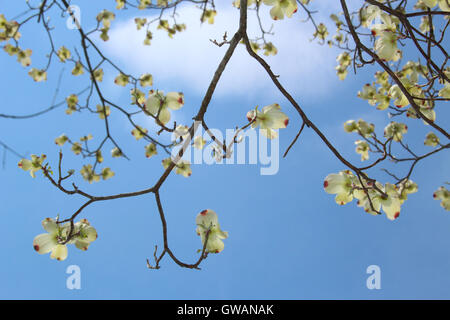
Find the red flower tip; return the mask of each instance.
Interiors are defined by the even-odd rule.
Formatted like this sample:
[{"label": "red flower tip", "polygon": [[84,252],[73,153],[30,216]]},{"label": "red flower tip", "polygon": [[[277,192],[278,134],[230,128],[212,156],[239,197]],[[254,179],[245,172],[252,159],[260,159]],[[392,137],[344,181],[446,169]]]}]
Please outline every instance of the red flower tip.
[{"label": "red flower tip", "polygon": [[323,184],[325,189],[326,188],[327,188],[329,184],[328,181],[325,180]]},{"label": "red flower tip", "polygon": [[289,124],[289,119],[286,119],[284,122],[284,123],[287,128],[288,122]]},{"label": "red flower tip", "polygon": [[200,214],[204,216],[205,215],[207,214],[208,210],[209,209],[206,209],[202,211],[201,212]]},{"label": "red flower tip", "polygon": [[35,251],[39,251],[39,249],[40,249],[38,245],[34,245],[33,247]]},{"label": "red flower tip", "polygon": [[396,212],[394,216],[394,219],[397,219],[399,217],[400,213],[401,212]]}]

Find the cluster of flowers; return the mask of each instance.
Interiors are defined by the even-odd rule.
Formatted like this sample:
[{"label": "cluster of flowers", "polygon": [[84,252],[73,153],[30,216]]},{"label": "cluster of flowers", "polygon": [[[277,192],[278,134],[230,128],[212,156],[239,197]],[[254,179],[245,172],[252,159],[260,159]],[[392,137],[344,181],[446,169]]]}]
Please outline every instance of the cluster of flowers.
[{"label": "cluster of flowers", "polygon": [[51,252],[50,257],[59,261],[63,261],[67,258],[68,254],[67,244],[74,244],[76,248],[84,251],[88,249],[90,243],[97,239],[97,233],[94,227],[93,228],[86,219],[83,219],[78,222],[73,224],[73,228],[72,232],[70,223],[66,223],[62,225],[56,220],[51,218],[47,218],[42,221],[43,227],[47,233],[40,234],[35,237],[33,241],[33,248],[40,254],[46,254]]},{"label": "cluster of flowers", "polygon": [[[19,31],[19,25],[17,21],[8,21],[3,14],[0,14],[0,43],[8,41],[11,39],[15,40],[15,45],[8,44],[4,45],[3,49],[8,55],[17,57],[17,61],[24,67],[29,67],[31,64],[32,49],[26,49],[24,50],[19,47],[17,43],[21,36],[21,34]],[[47,75],[46,71],[41,69],[31,68],[29,75],[37,82],[44,81],[47,79]]]},{"label": "cluster of flowers", "polygon": [[378,214],[382,208],[388,219],[393,220],[399,217],[401,206],[407,198],[409,194],[417,192],[418,188],[417,184],[410,180],[403,181],[401,184],[395,185],[388,183],[384,185],[378,182],[373,183],[359,178],[350,171],[346,170],[335,174],[331,174],[326,177],[324,181],[324,186],[325,192],[332,194],[336,194],[335,200],[340,206],[350,202],[356,197],[358,207],[364,208],[365,212],[372,214]]}]

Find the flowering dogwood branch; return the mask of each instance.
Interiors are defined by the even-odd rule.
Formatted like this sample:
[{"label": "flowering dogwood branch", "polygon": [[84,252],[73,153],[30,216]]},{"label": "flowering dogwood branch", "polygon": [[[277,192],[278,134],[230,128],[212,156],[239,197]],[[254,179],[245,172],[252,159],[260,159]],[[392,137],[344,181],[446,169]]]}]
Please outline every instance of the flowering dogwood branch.
[{"label": "flowering dogwood branch", "polygon": [[[366,0],[357,12],[350,13],[345,0],[340,0],[344,22],[336,14],[330,15],[338,32],[328,41],[329,33],[326,24],[316,22],[308,0],[235,0],[232,4],[239,9],[239,24],[231,39],[225,34],[222,42],[211,40],[216,46],[227,48],[211,80],[190,126],[176,123],[170,124],[171,114],[185,104],[183,92],[151,90],[146,94],[140,89],[154,85],[151,74],[136,76],[128,73],[103,53],[91,36],[98,35],[102,41],[109,41],[108,33],[115,14],[105,9],[98,14],[96,27],[88,31],[83,29],[68,0],[48,0],[35,7],[28,4],[31,15],[18,24],[0,17],[0,36],[14,43],[5,45],[4,50],[25,66],[31,65],[31,51],[19,48],[20,27],[35,19],[44,26],[51,48],[45,69],[33,68],[29,73],[36,82],[45,81],[53,56],[58,57],[61,63],[73,64],[72,76],[79,76],[86,72],[90,80],[85,104],[79,102],[80,93],[66,97],[68,115],[86,110],[98,116],[103,122],[105,133],[97,147],[91,148],[92,135],[86,135],[76,141],[63,134],[54,140],[57,145],[69,144],[74,154],[93,159],[93,164],[85,164],[79,173],[90,183],[109,179],[115,174],[108,166],[98,173],[97,169],[104,161],[102,152],[109,143],[113,145],[111,156],[128,158],[113,136],[113,128],[109,117],[112,111],[125,117],[133,128],[131,134],[137,140],[143,139],[149,143],[145,148],[145,156],[151,158],[160,148],[171,156],[162,161],[164,171],[154,184],[141,190],[101,196],[91,194],[72,183],[71,187],[65,187],[75,171],[70,169],[63,175],[63,153],[60,152],[56,178],[44,155],[21,160],[18,166],[34,175],[41,170],[51,184],[67,195],[80,195],[85,202],[67,219],[45,219],[42,224],[48,234],[36,237],[34,245],[39,254],[51,252],[51,256],[62,261],[67,255],[66,245],[73,244],[84,251],[97,236],[95,229],[85,220],[75,221],[86,208],[97,202],[154,194],[158,212],[162,224],[163,244],[160,254],[156,245],[153,255],[153,264],[147,259],[148,269],[159,269],[163,258],[167,256],[181,267],[197,270],[208,254],[222,252],[228,233],[220,229],[217,214],[211,209],[203,210],[196,218],[197,231],[202,243],[199,259],[192,264],[183,262],[176,257],[169,245],[166,216],[161,199],[162,186],[173,171],[185,177],[192,175],[190,164],[181,159],[191,145],[202,148],[205,142],[194,135],[200,127],[205,130],[220,158],[231,157],[233,146],[239,142],[239,135],[249,128],[258,128],[268,138],[277,139],[278,131],[287,127],[289,119],[277,102],[247,112],[248,124],[237,126],[231,141],[220,141],[208,127],[206,117],[209,105],[221,77],[238,45],[243,43],[249,56],[254,59],[299,116],[298,131],[288,146],[283,156],[287,156],[304,130],[311,129],[342,165],[345,170],[327,175],[323,183],[325,192],[335,195],[335,201],[342,206],[357,198],[357,206],[372,214],[385,214],[390,221],[399,218],[401,206],[409,195],[418,191],[418,186],[410,179],[417,164],[424,159],[448,150],[450,143],[441,141],[450,137],[443,124],[436,122],[435,105],[450,101],[450,70],[447,66],[449,58],[443,40],[449,21],[445,22],[440,37],[434,23],[438,18],[448,19],[450,12],[447,0],[418,0],[415,7],[419,11],[408,13],[407,1],[383,1]],[[336,74],[341,80],[345,79],[352,64],[355,72],[369,64],[382,68],[376,74],[374,83],[365,85],[357,96],[380,110],[390,110],[389,117],[419,119],[433,130],[425,138],[424,145],[435,149],[428,152],[418,152],[403,140],[409,128],[404,123],[392,121],[383,129],[384,138],[377,136],[374,125],[361,119],[346,121],[344,131],[359,135],[355,150],[365,162],[374,154],[378,157],[366,165],[357,165],[340,151],[287,90],[269,64],[258,52],[262,48],[266,56],[277,54],[278,48],[268,39],[276,33],[274,25],[268,30],[261,21],[264,6],[270,7],[269,14],[274,21],[292,18],[300,8],[314,28],[313,39],[344,50],[337,58]],[[156,4],[148,0],[127,1],[116,0],[116,9],[132,8],[157,11],[153,19],[135,18],[136,28],[146,30],[144,45],[150,45],[152,38],[151,26],[164,32],[171,38],[187,27],[178,22],[177,7],[183,3],[194,3],[200,11],[200,21],[212,24],[217,11],[213,0],[158,0]],[[80,53],[76,47],[73,53],[63,46],[57,50],[47,15],[54,8],[59,8],[62,14],[69,13],[78,29]],[[118,74],[114,81],[117,86],[131,86],[131,103],[135,108],[132,112],[109,97],[101,89],[104,65],[108,65]],[[409,165],[404,175],[382,169],[393,181],[384,183],[378,182],[371,170],[386,162]],[[419,62],[409,61],[402,66],[402,41],[410,41],[417,52]],[[249,36],[247,28],[247,13],[254,10],[261,35],[254,37]],[[155,134],[137,123],[134,116],[143,114],[153,119],[158,127]],[[441,206],[449,210],[449,192],[444,186],[434,192],[434,198],[441,201]],[[176,138],[169,144],[161,142],[159,136],[170,133]],[[418,17],[423,20],[418,29],[412,21]],[[92,101],[99,101],[95,110],[92,106]],[[440,62],[436,56],[437,52],[443,57]],[[440,12],[433,9],[439,3]]]}]

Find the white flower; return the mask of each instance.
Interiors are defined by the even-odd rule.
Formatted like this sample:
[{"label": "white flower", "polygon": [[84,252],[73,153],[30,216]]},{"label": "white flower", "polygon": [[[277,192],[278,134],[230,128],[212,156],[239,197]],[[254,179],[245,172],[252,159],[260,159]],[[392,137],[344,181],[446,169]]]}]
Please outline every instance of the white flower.
[{"label": "white flower", "polygon": [[357,121],[353,120],[349,120],[344,123],[344,130],[349,133],[354,132],[358,133],[364,137],[368,138],[373,133],[375,128],[374,124],[368,123],[365,121],[361,119]]},{"label": "white flower", "polygon": [[418,185],[411,180],[407,180],[407,181],[401,184],[400,183],[399,192],[399,198],[402,205],[403,203],[403,202],[407,200],[408,194],[415,193],[418,191]]},{"label": "white flower", "polygon": [[180,137],[183,141],[184,140],[189,137],[189,127],[185,125],[180,125],[182,124],[178,125],[177,126],[172,135],[172,139],[173,141],[177,141]]},{"label": "white flower", "polygon": [[335,200],[338,205],[343,205],[353,200],[353,191],[357,178],[353,174],[353,173],[348,170],[342,171],[337,174],[331,174],[326,177],[323,184],[325,191],[330,194],[336,194]]},{"label": "white flower", "polygon": [[281,111],[281,107],[277,103],[263,107],[261,111],[256,108],[252,110],[247,113],[247,117],[248,121],[254,121],[251,125],[252,128],[255,128],[259,126],[263,135],[270,139],[277,138],[278,134],[277,129],[286,128],[289,122],[289,118]]},{"label": "white flower", "polygon": [[296,0],[263,0],[263,3],[270,6],[273,6],[270,11],[270,13],[271,17],[275,20],[283,20],[285,15],[290,18],[297,10],[297,5]]},{"label": "white flower", "polygon": [[376,39],[374,48],[378,56],[383,60],[388,61],[392,60],[393,61],[398,61],[401,57],[401,52],[397,46],[397,41],[398,37],[396,33],[390,30],[382,30],[378,32],[380,36],[377,40]]},{"label": "white flower", "polygon": [[440,141],[438,137],[432,132],[429,132],[426,136],[426,138],[424,142],[424,145],[428,146],[432,146],[434,147],[438,145]]},{"label": "white flower", "polygon": [[445,210],[449,211],[450,209],[450,192],[443,186],[442,186],[433,194],[433,198],[437,200],[441,200],[441,205]]},{"label": "white flower", "polygon": [[201,136],[196,136],[194,139],[193,144],[194,148],[199,149],[203,149],[206,143],[206,140]]},{"label": "white flower", "polygon": [[370,5],[366,7],[365,7],[360,10],[360,19],[362,26],[367,27],[371,25],[373,20],[377,18],[380,14],[381,11],[379,7],[375,5]]},{"label": "white flower", "polygon": [[384,136],[387,138],[391,138],[395,141],[398,142],[402,140],[403,136],[403,134],[407,133],[408,128],[405,124],[401,123],[393,122],[391,122],[385,127],[384,132]]},{"label": "white flower", "polygon": [[33,243],[33,248],[40,254],[45,254],[51,252],[50,258],[60,261],[67,259],[68,252],[67,248],[65,244],[61,244],[66,240],[69,233],[70,224],[66,224],[62,226],[58,225],[52,218],[47,218],[42,221],[42,226],[48,233],[40,234],[34,238]]},{"label": "white flower", "polygon": [[85,218],[74,224],[71,239],[68,240],[70,232],[70,223],[66,223],[63,225],[58,224],[54,219],[47,218],[42,221],[42,226],[48,233],[40,234],[33,239],[33,248],[40,254],[45,254],[51,252],[50,257],[59,261],[63,261],[67,258],[68,254],[67,244],[74,244],[77,248],[86,251],[90,244],[97,239],[97,231],[89,223]]},{"label": "white flower", "polygon": [[376,212],[381,210],[382,208],[386,215],[389,220],[394,220],[398,218],[400,214],[401,203],[398,190],[396,186],[388,183],[386,183],[384,187],[379,183],[377,181],[376,185],[381,191],[385,193],[384,195],[380,194],[377,190],[373,189],[368,189],[370,200],[368,198],[366,192],[362,189],[354,191],[354,195],[358,200],[358,206],[364,207],[365,211],[372,214],[376,213],[372,210],[371,203]]},{"label": "white flower", "polygon": [[43,154],[41,157],[35,155],[31,155],[31,160],[25,159],[20,160],[18,164],[19,168],[23,169],[25,171],[29,171],[31,176],[34,178],[35,176],[35,172],[36,172],[42,169],[43,161],[45,161],[46,157],[47,156]]},{"label": "white flower", "polygon": [[222,240],[228,238],[228,232],[221,231],[217,215],[212,209],[207,209],[199,213],[196,218],[196,223],[197,227],[196,230],[197,234],[201,237],[202,244],[204,245],[206,237],[209,231],[208,239],[206,247],[206,252],[211,253],[217,253],[221,252],[224,248],[224,244]]},{"label": "white flower", "polygon": [[157,91],[157,92],[150,94],[144,106],[147,112],[155,116],[159,114],[158,118],[161,123],[165,125],[170,121],[171,116],[170,109],[174,110],[178,110],[183,106],[184,102],[184,97],[183,93],[175,92],[170,92],[166,95],[161,91]]},{"label": "white flower", "polygon": [[355,148],[356,153],[360,154],[361,156],[361,161],[364,161],[369,159],[369,149],[370,151],[369,144],[365,141],[361,140],[357,140],[356,142],[355,140],[356,150]]},{"label": "white flower", "polygon": [[95,228],[91,226],[87,219],[82,219],[82,220],[74,224],[74,229],[73,234],[76,235],[74,238],[69,241],[69,243],[73,243],[79,249],[85,251],[87,250],[91,242],[95,241],[98,236]]}]

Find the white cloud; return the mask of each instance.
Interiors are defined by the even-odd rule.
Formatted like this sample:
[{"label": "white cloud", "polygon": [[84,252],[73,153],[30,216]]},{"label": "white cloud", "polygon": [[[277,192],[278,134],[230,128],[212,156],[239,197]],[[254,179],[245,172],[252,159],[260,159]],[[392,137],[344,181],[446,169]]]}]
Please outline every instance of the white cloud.
[{"label": "white cloud", "polygon": [[[210,38],[220,41],[226,30],[230,39],[238,27],[239,11],[230,5],[219,7],[214,25],[200,24],[200,10],[192,6],[178,8],[178,22],[186,22],[187,30],[177,34],[171,39],[161,30],[153,30],[152,46],[142,46],[145,32],[136,30],[134,19],[114,23],[110,32],[110,41],[101,44],[108,55],[129,71],[138,74],[149,72],[153,74],[157,88],[165,87],[171,90],[192,90],[200,95],[204,93],[226,49],[227,44],[220,48],[210,42]],[[293,18],[275,22],[263,11],[263,22],[268,28],[273,22],[275,35],[270,39],[278,47],[278,55],[266,59],[287,89],[303,98],[322,97],[337,80],[334,70],[336,51],[326,46],[318,45],[315,41],[311,42],[313,30],[310,22],[302,22],[297,13]],[[216,93],[220,95],[228,94],[249,96],[265,94],[273,94],[276,90],[263,69],[246,53],[243,45],[239,45],[219,83]],[[253,11],[249,11],[249,35],[259,35],[257,23]],[[325,20],[329,12],[316,17],[320,20]],[[177,88],[171,87],[175,80]],[[225,0],[222,4],[228,4]]]}]

